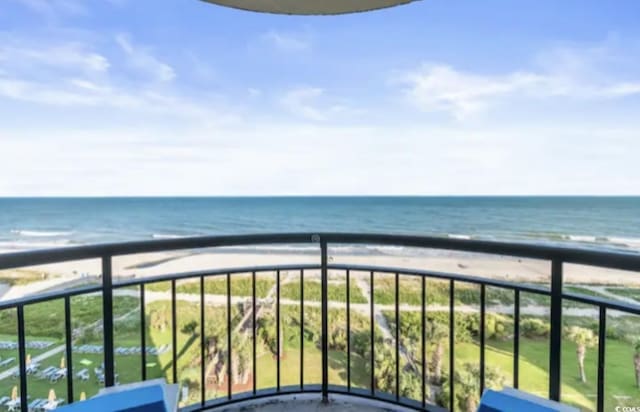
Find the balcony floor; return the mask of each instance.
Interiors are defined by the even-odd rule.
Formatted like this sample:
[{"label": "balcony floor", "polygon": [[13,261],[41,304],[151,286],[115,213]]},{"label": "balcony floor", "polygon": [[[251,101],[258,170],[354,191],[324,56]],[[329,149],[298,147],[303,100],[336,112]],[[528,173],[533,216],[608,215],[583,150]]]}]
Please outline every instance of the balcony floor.
[{"label": "balcony floor", "polygon": [[310,398],[276,398],[267,400],[257,401],[213,409],[212,412],[247,412],[251,411],[262,412],[280,412],[285,411],[308,412],[331,412],[335,411],[348,412],[378,412],[403,411],[408,410],[402,407],[382,406],[380,402],[365,400],[349,397],[338,397],[332,396],[327,404],[322,403],[322,401],[316,397]]}]

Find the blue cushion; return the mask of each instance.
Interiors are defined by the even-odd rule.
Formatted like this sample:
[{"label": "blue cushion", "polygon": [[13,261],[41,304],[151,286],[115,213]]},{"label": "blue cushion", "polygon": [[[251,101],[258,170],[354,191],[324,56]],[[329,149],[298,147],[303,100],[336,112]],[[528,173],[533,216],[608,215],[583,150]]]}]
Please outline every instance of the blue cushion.
[{"label": "blue cushion", "polygon": [[82,411],[101,412],[125,412],[167,412],[164,399],[164,392],[161,385],[152,385],[98,396],[84,401],[74,403],[57,409],[57,410],[67,412],[78,412]]},{"label": "blue cushion", "polygon": [[580,412],[577,408],[556,402],[521,391],[511,388],[506,388],[500,391],[486,390],[482,396],[478,412],[505,412],[509,411],[528,412]]}]

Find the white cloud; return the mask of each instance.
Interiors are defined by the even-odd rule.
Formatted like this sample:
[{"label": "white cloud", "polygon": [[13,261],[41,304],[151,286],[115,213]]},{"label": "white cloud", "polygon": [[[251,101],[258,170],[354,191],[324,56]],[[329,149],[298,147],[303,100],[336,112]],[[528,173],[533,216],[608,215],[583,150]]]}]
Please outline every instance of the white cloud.
[{"label": "white cloud", "polygon": [[[103,107],[129,113],[157,115],[171,114],[171,119],[194,120],[203,123],[225,122],[235,119],[232,110],[223,106],[218,98],[210,95],[204,96],[182,94],[179,88],[164,84],[175,76],[172,68],[154,58],[143,47],[134,47],[127,37],[120,36],[120,42],[135,70],[143,70],[148,76],[141,78],[132,77],[129,70],[121,65],[113,66],[105,55],[80,42],[52,41],[0,34],[0,49],[0,98],[54,107],[95,108]],[[45,114],[47,108],[37,108]]]},{"label": "white cloud", "polygon": [[58,44],[42,44],[41,40],[39,45],[32,41],[28,43],[13,41],[9,38],[3,37],[0,46],[0,63],[7,68],[17,68],[22,72],[28,71],[36,66],[41,67],[63,68],[93,72],[104,72],[108,70],[110,66],[110,62],[104,55],[91,51],[85,46],[77,42],[73,42]]},{"label": "white cloud", "polygon": [[257,88],[249,87],[247,90],[249,97],[254,98],[261,96],[262,92],[261,90]]},{"label": "white cloud", "polygon": [[347,115],[362,114],[364,110],[357,110],[352,108],[348,105],[326,95],[325,90],[318,87],[303,86],[294,88],[287,91],[279,98],[280,105],[290,113],[305,120],[316,121],[323,121],[336,120]]},{"label": "white cloud", "polygon": [[326,115],[320,108],[316,107],[317,99],[324,94],[323,89],[314,87],[299,87],[286,92],[280,100],[282,106],[290,112],[296,115],[309,120],[320,121],[327,119]]},{"label": "white cloud", "polygon": [[[599,129],[582,124],[550,129],[543,127],[467,131],[460,129],[405,125],[384,128],[314,124],[257,122],[236,124],[232,127],[214,128],[186,131],[178,136],[160,125],[150,130],[125,128],[119,125],[97,129],[52,129],[45,135],[24,130],[11,133],[0,128],[0,152],[4,155],[0,167],[0,175],[12,176],[12,179],[0,179],[0,195],[217,195],[337,194],[636,194],[640,169],[632,167],[640,144],[633,129],[614,132],[609,128]],[[546,161],[550,152],[563,152],[562,162]],[[58,150],[62,141],[70,149]],[[622,146],[625,150],[611,151]]]},{"label": "white cloud", "polygon": [[136,69],[150,76],[154,79],[159,81],[166,82],[173,80],[176,76],[175,70],[168,64],[161,61],[150,53],[148,49],[134,46],[129,37],[123,33],[116,36],[116,41],[118,44],[128,57],[131,65]]},{"label": "white cloud", "polygon": [[604,94],[614,97],[622,97],[632,95],[640,94],[640,81],[638,82],[621,83],[608,87],[603,90]]},{"label": "white cloud", "polygon": [[541,99],[551,97],[562,97],[580,99],[592,99],[613,98],[640,95],[640,78],[623,81],[611,77],[599,67],[600,59],[604,59],[602,49],[585,49],[584,51],[561,48],[537,57],[537,68],[500,74],[485,74],[458,70],[450,65],[439,63],[427,63],[401,76],[400,81],[403,85],[406,96],[418,107],[426,112],[439,111],[450,113],[459,120],[486,110],[496,103],[509,99]]},{"label": "white cloud", "polygon": [[262,34],[262,39],[277,49],[284,52],[298,52],[307,50],[311,48],[311,42],[302,35],[301,34],[285,33],[272,30]]},{"label": "white cloud", "polygon": [[69,15],[82,15],[87,13],[87,10],[83,2],[76,0],[15,0],[31,10],[48,18],[54,17],[60,14]]},{"label": "white cloud", "polygon": [[447,65],[434,65],[426,64],[419,69],[405,76],[404,82],[409,86],[406,90],[407,94],[417,106],[426,111],[445,111],[450,112],[458,118],[462,118],[485,109],[493,99],[515,93],[533,89],[545,81],[539,76],[528,73],[514,73],[503,76],[485,76],[469,73],[460,72]]}]

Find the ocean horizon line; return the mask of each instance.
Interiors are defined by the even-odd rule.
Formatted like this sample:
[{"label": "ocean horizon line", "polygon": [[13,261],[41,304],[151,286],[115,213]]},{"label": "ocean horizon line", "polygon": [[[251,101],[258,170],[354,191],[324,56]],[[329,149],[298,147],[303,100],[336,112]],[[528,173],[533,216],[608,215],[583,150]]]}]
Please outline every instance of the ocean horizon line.
[{"label": "ocean horizon line", "polygon": [[478,194],[460,195],[456,194],[444,195],[388,194],[334,194],[300,195],[290,195],[286,194],[282,195],[275,194],[273,195],[103,195],[53,195],[31,196],[6,196],[0,195],[0,200],[6,199],[10,200],[21,199],[136,199],[222,199],[229,198],[233,199],[290,198],[302,198],[306,199],[311,198],[396,198],[400,199],[405,198],[435,199],[450,198],[464,198],[479,199],[486,198],[490,199],[527,198],[557,198],[562,199],[599,198],[640,198],[640,194],[590,194],[568,195],[544,194]]}]

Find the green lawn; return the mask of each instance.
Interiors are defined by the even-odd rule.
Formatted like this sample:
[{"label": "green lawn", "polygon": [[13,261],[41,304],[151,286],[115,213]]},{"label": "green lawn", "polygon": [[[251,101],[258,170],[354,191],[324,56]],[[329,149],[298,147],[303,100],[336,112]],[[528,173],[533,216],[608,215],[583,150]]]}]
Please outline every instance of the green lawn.
[{"label": "green lawn", "polygon": [[35,282],[45,280],[50,278],[50,275],[41,273],[43,272],[30,269],[13,269],[9,270],[4,270],[0,271],[0,283],[3,283],[12,286],[26,285]]},{"label": "green lawn", "polygon": [[[158,356],[147,355],[147,378],[163,377],[172,382],[173,368],[177,369],[178,381],[200,383],[200,309],[198,304],[177,301],[177,365],[172,365],[172,350]],[[610,411],[615,405],[632,406],[640,404],[640,391],[635,386],[633,363],[633,345],[626,340],[609,338],[607,342],[606,361],[606,388],[605,409]],[[597,347],[588,349],[585,363],[588,383],[579,382],[574,343],[563,341],[562,366],[562,399],[587,411],[595,408]],[[522,336],[520,351],[520,388],[544,397],[548,395],[548,339],[528,339]],[[50,340],[56,343],[49,348],[38,350],[27,349],[27,353],[34,357],[47,350],[63,344],[63,301],[58,300],[26,307],[27,332],[39,336],[29,336],[26,340]],[[281,361],[281,385],[299,385],[300,370],[299,305],[282,305],[281,320],[284,326],[284,356]],[[321,354],[318,347],[320,316],[319,309],[306,306],[305,310],[304,375],[305,384],[319,384],[321,380]],[[140,325],[139,302],[136,298],[115,296],[114,312],[118,318],[127,313],[131,315],[115,322],[115,346],[140,346]],[[147,345],[158,347],[172,342],[171,305],[169,301],[155,301],[146,304]],[[512,379],[512,340],[491,340],[487,341],[486,364],[500,368],[510,386]],[[101,298],[92,296],[72,298],[73,328],[83,328],[101,319]],[[100,389],[92,369],[101,365],[103,354],[73,354],[73,368],[75,372],[88,367],[91,377],[88,382],[74,381],[75,399],[84,391],[90,397]],[[259,336],[256,379],[258,389],[274,387],[276,383],[276,360]],[[135,382],[141,379],[141,355],[116,355],[116,372],[121,383]],[[205,336],[219,336],[226,346],[226,306],[206,306]],[[28,393],[31,399],[47,396],[50,389],[54,389],[58,397],[67,398],[65,379],[55,384],[30,376],[28,380]],[[332,350],[329,354],[329,379],[331,384],[346,385],[346,352]],[[395,303],[395,280],[393,275],[375,275],[376,304]],[[479,362],[479,345],[467,339],[456,340],[455,353],[456,366]],[[400,301],[412,304],[421,303],[421,283],[419,279],[400,276]],[[352,352],[352,386],[369,388],[370,378],[366,360]],[[427,282],[427,299],[430,304],[448,302],[448,282],[431,281]],[[0,341],[15,341],[15,311],[0,312]],[[456,283],[456,302],[471,303],[479,297],[479,288]],[[353,311],[351,320],[352,338],[370,330],[367,316]],[[250,275],[236,275],[232,280],[232,294],[241,296],[251,290]],[[638,330],[637,317],[610,318],[608,329]],[[300,299],[299,278],[295,277],[292,283],[282,285],[281,298]],[[305,299],[318,300],[320,296],[320,283],[315,280],[305,279]],[[205,287],[208,293],[226,294],[226,279],[207,279]],[[329,283],[329,299],[345,302],[345,283]],[[260,275],[257,283],[259,296],[264,296],[275,283],[275,276]],[[513,293],[497,288],[487,288],[487,299],[505,303]],[[345,324],[345,310],[333,310],[329,312],[330,327]],[[9,395],[19,379],[9,378],[0,381],[0,396]],[[103,343],[100,331],[80,336],[78,343]],[[231,313],[233,326],[238,324],[243,312],[242,305],[233,304]],[[41,368],[60,365],[63,351],[42,362]],[[179,284],[179,290],[189,293],[199,292],[199,282]],[[352,302],[365,302],[355,280],[351,290]],[[586,327],[593,326],[594,319],[565,317],[565,321],[577,322]],[[199,402],[200,390],[190,390],[188,403]],[[0,358],[17,357],[17,350],[0,350]],[[402,321],[416,317],[408,312],[401,312]],[[443,366],[446,372],[449,354],[445,351]],[[232,346],[236,347],[240,335],[233,335]],[[274,313],[268,310],[262,316],[273,319]],[[417,343],[413,337],[404,343]],[[428,346],[429,353],[433,353],[433,345]],[[218,394],[207,392],[209,398]],[[195,329],[188,326],[196,321]],[[392,322],[394,317],[384,313]],[[548,301],[547,297],[534,297]],[[523,300],[529,295],[522,293]]]},{"label": "green lawn", "polygon": [[640,288],[635,288],[627,287],[623,288],[615,287],[606,287],[606,291],[620,296],[634,299],[640,301]]},{"label": "green lawn", "polygon": [[[612,410],[615,405],[631,406],[640,404],[640,390],[636,388],[633,365],[633,347],[626,343],[611,339],[607,341],[605,388],[605,410]],[[597,361],[597,348],[588,350],[585,362],[587,383],[580,383],[574,344],[565,340],[562,349],[562,401],[579,407],[583,410],[595,410]],[[548,341],[521,339],[520,352],[520,389],[545,397],[548,395]],[[507,385],[512,385],[513,369],[512,342],[489,342],[486,347],[486,364],[498,367],[507,378]],[[455,349],[456,366],[466,362],[479,362],[479,346],[474,343],[457,343]],[[630,397],[625,399],[615,397]]]},{"label": "green lawn", "polygon": [[[319,280],[304,280],[304,299],[310,301],[321,301],[321,284]],[[346,280],[339,283],[329,283],[327,293],[329,301],[346,302]],[[284,299],[301,300],[300,289],[300,280],[290,283],[286,283],[281,286],[281,297]],[[366,303],[366,299],[357,285],[355,281],[350,281],[350,299],[351,303]]]},{"label": "green lawn", "polygon": [[[231,292],[233,296],[252,296],[252,280],[250,275],[242,274],[233,274],[231,278]],[[281,275],[281,295],[282,299],[300,300],[300,288],[299,275],[294,275],[293,280],[285,283],[286,275],[283,271]],[[260,274],[256,275],[256,296],[263,299],[276,283],[275,273],[270,275]],[[226,276],[209,278],[205,280],[205,294],[227,295]],[[305,300],[319,301],[321,297],[321,285],[319,280],[305,279],[304,284]],[[330,300],[344,302],[346,301],[346,281],[339,283],[329,283],[328,294]],[[179,281],[176,287],[177,293],[187,293],[200,294],[200,289],[199,279]],[[355,282],[351,282],[350,298],[353,303],[367,303],[365,298]],[[147,291],[170,291],[170,282],[157,282],[144,286]]]},{"label": "green lawn", "polygon": [[[244,274],[232,274],[231,279],[232,296],[252,296],[252,279],[250,275]],[[210,294],[223,295],[227,295],[227,285],[226,276],[217,276],[205,278],[205,293]],[[256,296],[262,298],[266,296],[268,292],[275,284],[275,275],[256,274]],[[176,290],[177,293],[187,293],[200,294],[200,281],[198,277],[194,279],[182,280],[177,283]],[[169,291],[171,287],[171,282],[162,282],[150,283],[145,286],[145,290],[164,292]]]}]

